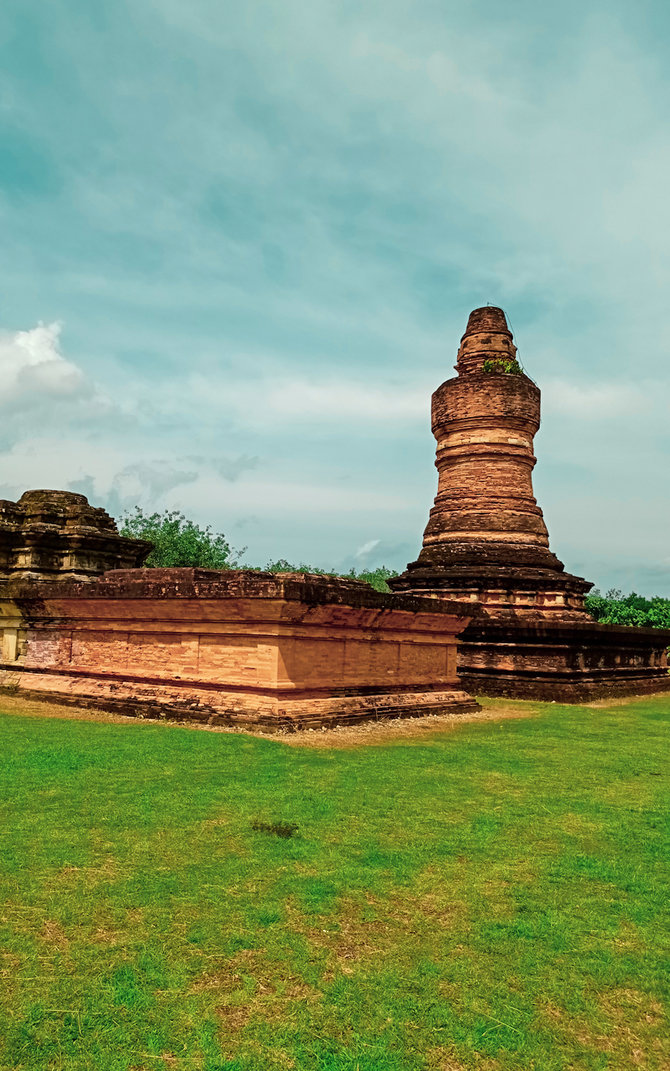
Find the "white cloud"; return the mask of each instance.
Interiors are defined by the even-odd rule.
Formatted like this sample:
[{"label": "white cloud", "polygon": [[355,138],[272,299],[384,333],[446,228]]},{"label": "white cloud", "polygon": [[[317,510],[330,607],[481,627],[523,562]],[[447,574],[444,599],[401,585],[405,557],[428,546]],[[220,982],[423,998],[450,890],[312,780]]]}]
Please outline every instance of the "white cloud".
[{"label": "white cloud", "polygon": [[25,398],[34,399],[38,395],[56,398],[71,398],[89,393],[91,389],[81,369],[62,355],[60,345],[61,323],[55,322],[48,325],[41,323],[29,330],[0,333],[0,404],[15,403]]},{"label": "white cloud", "polygon": [[261,396],[263,407],[276,418],[302,422],[321,421],[344,423],[350,420],[368,420],[388,422],[413,420],[425,416],[427,407],[427,392],[408,385],[380,386],[361,381],[338,378],[319,381],[294,379],[283,382],[269,382],[262,387]]},{"label": "white cloud", "polygon": [[[3,305],[75,326],[82,350],[62,353],[54,326],[0,336],[0,439],[5,450],[0,469],[18,483],[64,485],[94,472],[99,494],[155,497],[157,506],[187,504],[197,519],[259,515],[269,554],[317,560],[313,548],[360,547],[397,517],[397,538],[419,540],[433,492],[430,392],[452,373],[453,356],[469,309],[488,300],[508,307],[525,364],[544,392],[540,463],[579,460],[580,470],[564,493],[555,468],[548,472],[540,503],[569,529],[594,562],[613,537],[604,504],[587,515],[576,500],[581,480],[587,497],[607,478],[607,497],[636,561],[649,556],[669,525],[667,497],[659,493],[667,456],[668,260],[664,244],[668,220],[667,72],[661,46],[630,6],[575,3],[523,13],[492,4],[418,6],[402,0],[369,0],[363,5],[252,0],[229,11],[217,0],[136,0],[129,21],[125,2],[105,14],[105,32],[60,10],[50,22],[50,47],[60,84],[26,80],[19,57],[8,56],[5,98],[18,128],[50,153],[63,195],[0,203],[6,266],[0,274]],[[636,487],[657,513],[641,526],[631,497]],[[368,501],[367,489],[392,485],[399,494],[393,502]]]},{"label": "white cloud", "polygon": [[428,382],[418,385],[410,380],[404,383],[381,384],[350,377],[345,373],[338,377],[278,377],[275,373],[256,370],[246,378],[221,378],[193,376],[178,398],[165,398],[165,403],[172,408],[175,404],[193,406],[201,413],[216,410],[220,417],[226,415],[234,417],[237,426],[251,429],[315,423],[332,427],[368,423],[380,425],[426,421],[429,412],[431,387]]}]

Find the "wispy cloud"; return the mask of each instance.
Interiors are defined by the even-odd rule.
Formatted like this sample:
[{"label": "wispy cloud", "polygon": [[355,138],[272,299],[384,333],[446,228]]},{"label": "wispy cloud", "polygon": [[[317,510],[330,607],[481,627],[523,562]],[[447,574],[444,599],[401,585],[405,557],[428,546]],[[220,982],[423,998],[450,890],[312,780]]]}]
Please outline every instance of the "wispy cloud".
[{"label": "wispy cloud", "polygon": [[611,382],[567,381],[560,379],[550,379],[543,386],[544,404],[545,412],[556,412],[578,417],[593,422],[609,421],[614,417],[621,417],[637,419],[651,412],[657,405],[658,397],[653,384],[646,381],[644,385],[639,382]]}]

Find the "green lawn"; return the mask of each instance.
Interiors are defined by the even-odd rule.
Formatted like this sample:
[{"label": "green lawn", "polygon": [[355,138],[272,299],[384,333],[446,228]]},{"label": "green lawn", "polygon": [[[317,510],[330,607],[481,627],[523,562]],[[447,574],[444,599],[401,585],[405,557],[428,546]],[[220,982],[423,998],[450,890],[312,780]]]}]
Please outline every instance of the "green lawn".
[{"label": "green lawn", "polygon": [[[0,909],[0,1068],[135,1071],[198,1069],[205,1071],[378,1071],[669,1068],[670,1050],[664,1010],[670,951],[668,876],[670,696],[597,709],[518,703],[539,717],[465,723],[456,730],[358,747],[293,747],[276,740],[142,723],[105,723],[8,714],[0,715],[2,831]],[[253,823],[297,823],[292,838],[253,828]]]}]

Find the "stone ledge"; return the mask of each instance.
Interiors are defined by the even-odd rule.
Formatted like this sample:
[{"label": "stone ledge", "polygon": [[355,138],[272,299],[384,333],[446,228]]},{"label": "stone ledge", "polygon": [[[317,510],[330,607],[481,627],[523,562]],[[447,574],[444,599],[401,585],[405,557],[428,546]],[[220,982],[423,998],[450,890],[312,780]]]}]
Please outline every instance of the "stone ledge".
[{"label": "stone ledge", "polygon": [[272,573],[253,570],[209,570],[190,568],[109,570],[98,578],[88,581],[69,579],[13,579],[0,581],[0,598],[20,602],[87,599],[228,599],[232,598],[267,599],[323,605],[338,604],[366,608],[428,613],[443,616],[472,617],[473,610],[454,600],[435,598],[429,595],[381,593],[362,581],[307,573]]},{"label": "stone ledge", "polygon": [[19,695],[28,699],[82,706],[144,719],[184,721],[243,728],[258,728],[268,733],[330,727],[397,718],[419,718],[432,715],[473,713],[481,709],[479,704],[461,688],[429,692],[376,693],[363,696],[327,697],[291,700],[267,696],[262,699],[222,690],[189,689],[188,694],[174,687],[157,687],[145,684],[104,682],[45,673],[40,675],[39,688],[35,687],[30,675],[0,667],[0,694]]}]

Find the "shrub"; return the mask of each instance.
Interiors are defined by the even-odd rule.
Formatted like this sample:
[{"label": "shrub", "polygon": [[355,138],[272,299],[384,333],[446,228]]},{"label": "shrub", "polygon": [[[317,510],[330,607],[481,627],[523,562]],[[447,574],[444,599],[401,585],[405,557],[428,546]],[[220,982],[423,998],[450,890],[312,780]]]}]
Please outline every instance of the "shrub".
[{"label": "shrub", "polygon": [[320,575],[353,579],[367,583],[376,590],[386,593],[391,592],[387,582],[390,578],[398,575],[396,571],[385,566],[381,566],[374,570],[364,570],[358,571],[353,567],[346,573],[339,572],[305,564],[294,565],[284,559],[280,559],[266,564],[265,571],[271,572],[305,572]]},{"label": "shrub", "polygon": [[147,567],[167,568],[172,567],[195,567],[211,569],[226,569],[239,567],[238,557],[245,552],[233,550],[222,533],[214,533],[209,526],[202,528],[179,512],[166,510],[162,513],[147,514],[138,506],[133,511],[126,514],[121,518],[120,533],[124,536],[147,540],[153,543],[153,548],[145,563]]},{"label": "shrub", "polygon": [[616,624],[643,627],[654,627],[670,629],[670,599],[656,596],[649,599],[632,592],[625,597],[619,589],[610,589],[604,596],[597,588],[585,598],[585,607],[594,618],[604,624]]},{"label": "shrub", "polygon": [[482,371],[486,373],[503,374],[522,375],[523,371],[520,365],[516,359],[491,358],[483,361],[482,367]]}]

